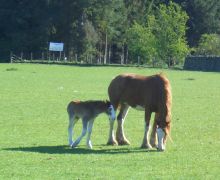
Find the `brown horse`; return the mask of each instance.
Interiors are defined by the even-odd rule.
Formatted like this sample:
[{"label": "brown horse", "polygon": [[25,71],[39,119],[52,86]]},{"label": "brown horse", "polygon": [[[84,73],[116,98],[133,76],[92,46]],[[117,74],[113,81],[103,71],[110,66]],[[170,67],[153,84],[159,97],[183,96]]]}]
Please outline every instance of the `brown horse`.
[{"label": "brown horse", "polygon": [[[165,150],[166,141],[171,129],[171,101],[172,103],[171,87],[168,79],[162,74],[158,74],[151,76],[145,76],[133,74],[121,74],[114,78],[111,82],[108,88],[108,92],[111,103],[116,111],[120,106],[120,111],[117,117],[118,123],[116,134],[116,141],[115,139],[113,129],[113,120],[110,124],[110,129],[108,142],[107,144],[111,145],[116,144],[123,145],[130,144],[126,138],[124,134],[123,126],[126,115],[130,106],[137,109],[145,111],[145,129],[143,141],[141,148],[146,148],[157,147],[161,151]],[[149,143],[149,138],[150,120],[152,112],[155,112],[155,118],[152,132],[150,141]],[[158,141],[156,146],[156,137]]]}]

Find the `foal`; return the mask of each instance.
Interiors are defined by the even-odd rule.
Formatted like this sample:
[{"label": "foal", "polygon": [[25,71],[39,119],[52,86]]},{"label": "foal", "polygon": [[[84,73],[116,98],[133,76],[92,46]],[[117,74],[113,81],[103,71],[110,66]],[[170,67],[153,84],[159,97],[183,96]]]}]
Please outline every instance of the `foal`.
[{"label": "foal", "polygon": [[[92,143],[90,139],[92,131],[93,124],[95,119],[98,115],[102,113],[106,113],[109,117],[110,122],[115,120],[115,112],[113,107],[109,101],[72,101],[68,104],[67,109],[67,110],[69,117],[69,123],[68,130],[69,144],[72,148],[76,147],[80,142],[83,137],[85,136],[87,131],[88,131],[87,142],[87,147],[91,149],[92,149]],[[75,142],[74,142],[72,138],[73,134],[73,128],[75,124],[81,117],[82,121],[83,127],[81,135],[77,138]]]}]

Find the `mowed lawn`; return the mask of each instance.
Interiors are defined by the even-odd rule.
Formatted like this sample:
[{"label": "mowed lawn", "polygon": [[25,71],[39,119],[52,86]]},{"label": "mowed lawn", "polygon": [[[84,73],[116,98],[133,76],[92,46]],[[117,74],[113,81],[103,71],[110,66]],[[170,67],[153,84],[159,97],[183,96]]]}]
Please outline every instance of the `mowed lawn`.
[{"label": "mowed lawn", "polygon": [[[181,71],[131,67],[90,67],[23,64],[0,64],[0,179],[118,179],[216,179],[220,179],[220,73]],[[146,75],[163,72],[167,75],[171,82],[173,97],[172,122],[172,142],[168,140],[166,152],[148,151],[140,148],[144,132],[144,112],[131,109],[125,122],[125,134],[132,144],[128,146],[105,146],[108,138],[109,125],[107,116],[103,114],[95,120],[92,136],[93,150],[87,150],[85,137],[76,149],[69,149],[67,134],[68,119],[66,111],[67,104],[73,99],[86,100],[103,100],[108,99],[107,90],[108,85],[113,77],[123,72],[131,72]],[[79,121],[75,127],[75,139],[81,132],[81,122]]]}]

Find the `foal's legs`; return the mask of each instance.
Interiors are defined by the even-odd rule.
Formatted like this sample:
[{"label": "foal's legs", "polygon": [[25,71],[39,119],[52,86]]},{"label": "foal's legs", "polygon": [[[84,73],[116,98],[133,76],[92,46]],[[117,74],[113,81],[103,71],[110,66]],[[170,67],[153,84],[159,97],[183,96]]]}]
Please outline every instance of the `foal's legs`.
[{"label": "foal's legs", "polygon": [[[118,145],[118,143],[115,138],[114,131],[114,121],[110,120],[109,123],[110,123],[109,136],[107,143],[107,145]],[[116,112],[118,105],[118,101],[112,100],[111,101],[111,102],[115,102],[113,105],[115,112]]]},{"label": "foal's legs", "polygon": [[83,127],[81,135],[77,138],[77,140],[70,146],[73,148],[77,146],[80,142],[82,138],[86,135],[87,129],[88,120],[84,118],[82,119]]},{"label": "foal's legs", "polygon": [[125,119],[127,115],[129,108],[129,106],[125,104],[122,104],[121,107],[120,111],[117,117],[118,125],[116,133],[116,140],[117,140],[119,145],[130,145],[130,143],[126,138],[124,134],[124,127],[123,129]]},{"label": "foal's legs", "polygon": [[91,138],[92,129],[93,127],[94,119],[91,119],[88,123],[88,128],[87,129],[88,133],[87,138],[87,147],[90,149],[92,149],[92,143],[90,138]]},{"label": "foal's legs", "polygon": [[69,115],[69,120],[68,133],[68,137],[69,145],[71,146],[73,143],[73,138],[72,140],[73,134],[73,130],[74,126],[78,120],[78,119],[73,116],[75,115]]},{"label": "foal's legs", "polygon": [[143,142],[141,146],[141,148],[145,148],[149,149],[152,148],[149,142],[149,135],[150,125],[151,111],[150,111],[146,109],[145,110],[145,130],[144,135]]}]

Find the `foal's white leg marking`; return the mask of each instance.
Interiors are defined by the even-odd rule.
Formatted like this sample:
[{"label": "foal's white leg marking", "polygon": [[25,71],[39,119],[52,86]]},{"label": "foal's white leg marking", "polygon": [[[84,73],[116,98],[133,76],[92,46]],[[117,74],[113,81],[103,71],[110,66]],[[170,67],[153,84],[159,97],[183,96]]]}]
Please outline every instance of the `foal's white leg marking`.
[{"label": "foal's white leg marking", "polygon": [[74,117],[69,117],[69,121],[68,132],[68,137],[69,145],[71,146],[73,143],[72,137],[73,135],[73,127]]},{"label": "foal's white leg marking", "polygon": [[77,138],[77,140],[70,146],[73,148],[77,146],[80,142],[82,138],[86,135],[87,129],[87,125],[88,121],[86,119],[82,119],[83,127],[81,135]]},{"label": "foal's white leg marking", "polygon": [[88,133],[87,138],[87,147],[90,149],[92,149],[92,143],[90,137],[91,139],[91,135],[93,126],[94,120],[90,120],[88,123],[88,128],[87,129]]},{"label": "foal's white leg marking", "polygon": [[165,136],[165,132],[160,128],[157,129],[158,143],[158,150],[164,151],[165,150],[165,146],[163,142],[164,136]]},{"label": "foal's white leg marking", "polygon": [[79,119],[74,118],[74,116],[70,117],[69,118],[68,134],[69,144],[71,147],[74,142],[72,138],[74,133],[73,129],[78,120]]}]

